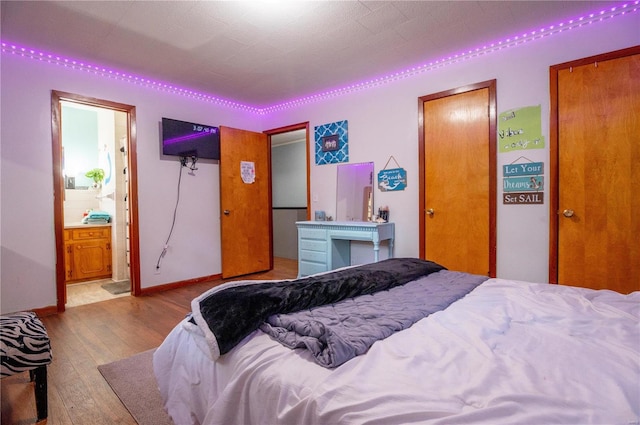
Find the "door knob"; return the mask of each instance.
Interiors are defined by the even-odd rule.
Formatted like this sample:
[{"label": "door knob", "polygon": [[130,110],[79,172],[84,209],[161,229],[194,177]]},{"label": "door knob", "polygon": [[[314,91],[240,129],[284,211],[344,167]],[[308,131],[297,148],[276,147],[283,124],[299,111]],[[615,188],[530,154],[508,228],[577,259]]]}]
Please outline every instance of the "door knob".
[{"label": "door knob", "polygon": [[228,215],[230,214],[230,210],[225,210],[223,211],[224,215]]},{"label": "door knob", "polygon": [[429,216],[433,216],[434,214],[434,209],[432,208],[428,209],[427,208],[426,212]]},{"label": "door knob", "polygon": [[574,215],[574,211],[570,209],[565,209],[562,213],[564,216],[568,218],[573,216]]}]

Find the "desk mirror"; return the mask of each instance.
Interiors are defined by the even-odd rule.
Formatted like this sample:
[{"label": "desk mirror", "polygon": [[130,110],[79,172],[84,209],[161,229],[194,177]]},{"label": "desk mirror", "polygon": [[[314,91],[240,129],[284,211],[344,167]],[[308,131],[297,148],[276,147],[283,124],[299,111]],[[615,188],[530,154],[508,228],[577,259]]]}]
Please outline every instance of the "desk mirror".
[{"label": "desk mirror", "polygon": [[367,163],[346,164],[338,165],[337,170],[337,194],[336,217],[336,221],[371,221],[373,217],[373,182],[374,162],[365,162]]}]

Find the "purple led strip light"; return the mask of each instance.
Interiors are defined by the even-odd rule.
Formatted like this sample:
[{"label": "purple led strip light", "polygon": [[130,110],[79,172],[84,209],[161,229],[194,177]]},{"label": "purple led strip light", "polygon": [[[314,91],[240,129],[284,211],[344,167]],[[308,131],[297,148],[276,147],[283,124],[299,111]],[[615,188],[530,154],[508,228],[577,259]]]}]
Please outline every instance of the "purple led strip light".
[{"label": "purple led strip light", "polygon": [[636,12],[640,9],[640,0],[617,5],[585,16],[534,30],[502,40],[401,71],[347,86],[295,99],[263,108],[259,108],[220,98],[215,96],[138,76],[128,73],[109,69],[105,67],[92,65],[82,61],[65,58],[58,55],[46,53],[4,42],[1,43],[2,53],[12,54],[88,72],[104,77],[123,81],[228,107],[262,115],[278,111],[375,87],[417,75],[428,71],[511,47],[618,16]]},{"label": "purple led strip light", "polygon": [[202,137],[207,136],[212,133],[210,133],[198,132],[200,133],[189,134],[191,135],[186,135],[164,140],[164,144],[167,145],[186,141],[199,138]]},{"label": "purple led strip light", "polygon": [[464,60],[470,59],[507,48],[516,46],[531,41],[604,20],[638,11],[640,0],[623,3],[585,16],[534,30],[457,54],[398,72],[344,87],[296,99],[267,107],[262,109],[263,114],[294,107],[367,89],[403,79]]},{"label": "purple led strip light", "polygon": [[47,53],[24,47],[20,47],[10,43],[2,42],[1,45],[2,53],[7,53],[66,67],[87,72],[107,78],[120,80],[131,83],[154,89],[197,99],[202,101],[214,103],[233,108],[247,111],[255,113],[260,113],[260,109],[193,90],[181,88],[172,84],[156,81],[125,72],[114,70],[101,66],[95,66],[79,60],[71,59],[54,54]]}]

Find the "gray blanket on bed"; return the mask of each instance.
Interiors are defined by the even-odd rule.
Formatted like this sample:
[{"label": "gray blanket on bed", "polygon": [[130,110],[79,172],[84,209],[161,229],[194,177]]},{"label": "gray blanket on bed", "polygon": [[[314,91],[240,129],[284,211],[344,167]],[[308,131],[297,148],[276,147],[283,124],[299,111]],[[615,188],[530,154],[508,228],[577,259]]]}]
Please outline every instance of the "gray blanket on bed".
[{"label": "gray blanket on bed", "polygon": [[287,314],[271,315],[259,328],[286,346],[292,348],[300,348],[309,350],[318,364],[330,368],[336,367],[357,356],[365,353],[374,342],[385,338],[396,332],[409,327],[414,323],[430,314],[444,309],[455,301],[464,296],[488,278],[487,277],[443,270],[420,278],[414,281],[369,295],[363,295],[336,303]]},{"label": "gray blanket on bed", "polygon": [[270,316],[276,314],[284,314],[338,302],[353,297],[370,294],[404,284],[423,276],[440,271],[445,267],[429,261],[412,258],[392,258],[375,263],[309,276],[301,279],[282,281],[250,281],[230,282],[211,289],[192,301],[192,316],[189,322],[195,324],[204,335],[211,349],[212,358],[216,358],[232,349],[244,338],[259,327]]}]

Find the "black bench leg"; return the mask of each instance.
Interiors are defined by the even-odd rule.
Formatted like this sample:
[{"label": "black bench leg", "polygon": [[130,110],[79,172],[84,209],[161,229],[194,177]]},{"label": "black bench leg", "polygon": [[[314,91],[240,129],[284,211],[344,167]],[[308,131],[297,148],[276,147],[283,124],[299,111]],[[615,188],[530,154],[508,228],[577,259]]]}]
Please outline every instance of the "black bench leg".
[{"label": "black bench leg", "polygon": [[32,373],[32,377],[35,381],[35,397],[37,413],[37,420],[40,421],[47,418],[48,414],[47,382],[47,368],[45,364],[31,371]]}]

